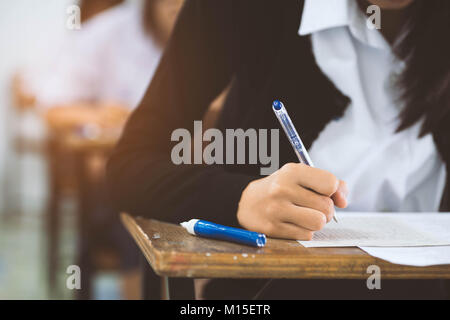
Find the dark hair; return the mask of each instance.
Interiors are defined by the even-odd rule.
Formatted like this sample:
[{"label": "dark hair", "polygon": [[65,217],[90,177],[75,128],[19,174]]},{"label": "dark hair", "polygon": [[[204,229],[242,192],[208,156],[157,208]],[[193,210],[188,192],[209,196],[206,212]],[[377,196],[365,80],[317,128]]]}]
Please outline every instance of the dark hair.
[{"label": "dark hair", "polygon": [[394,50],[399,58],[406,62],[406,67],[399,79],[399,84],[401,91],[401,99],[404,104],[404,108],[400,114],[401,122],[397,130],[400,131],[410,127],[423,118],[423,122],[420,133],[420,137],[442,127],[443,122],[450,114],[450,0],[415,0],[410,18],[405,26],[404,36],[400,39]]}]

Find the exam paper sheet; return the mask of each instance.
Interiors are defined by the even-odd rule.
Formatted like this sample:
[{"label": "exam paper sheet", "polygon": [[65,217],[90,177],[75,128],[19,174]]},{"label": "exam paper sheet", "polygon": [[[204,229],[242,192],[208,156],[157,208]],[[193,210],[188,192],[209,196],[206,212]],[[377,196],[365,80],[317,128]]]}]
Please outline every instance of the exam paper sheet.
[{"label": "exam paper sheet", "polygon": [[306,247],[346,247],[350,246],[365,247],[403,247],[426,246],[443,246],[450,245],[450,214],[446,213],[375,213],[353,212],[351,213],[339,212],[339,223],[333,222],[329,222],[324,229],[315,233],[311,241],[299,241],[299,243]]},{"label": "exam paper sheet", "polygon": [[450,246],[429,246],[425,247],[359,247],[370,255],[387,261],[391,263],[405,265],[422,267],[426,266],[450,264]]}]

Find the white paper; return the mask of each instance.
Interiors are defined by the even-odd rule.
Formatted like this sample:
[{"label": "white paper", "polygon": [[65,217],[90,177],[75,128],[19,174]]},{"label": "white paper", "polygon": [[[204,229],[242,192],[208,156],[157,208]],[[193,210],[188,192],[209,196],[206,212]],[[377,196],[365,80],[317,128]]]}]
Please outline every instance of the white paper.
[{"label": "white paper", "polygon": [[426,266],[437,265],[450,264],[450,246],[429,246],[425,247],[359,247],[372,256],[385,260],[391,263],[405,265],[416,266],[421,267]]},{"label": "white paper", "polygon": [[443,246],[450,245],[450,214],[442,213],[373,213],[355,212],[351,213],[339,212],[339,223],[333,222],[328,223],[323,230],[316,232],[311,241],[299,241],[304,247],[346,247],[350,246],[369,247],[397,247],[420,246]]}]

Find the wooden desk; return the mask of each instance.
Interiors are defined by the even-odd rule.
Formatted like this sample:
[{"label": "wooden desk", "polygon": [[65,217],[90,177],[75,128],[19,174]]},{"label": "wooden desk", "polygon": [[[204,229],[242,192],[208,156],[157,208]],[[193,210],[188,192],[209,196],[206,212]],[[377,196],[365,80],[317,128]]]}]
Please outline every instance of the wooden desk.
[{"label": "wooden desk", "polygon": [[356,247],[344,248],[305,248],[295,241],[268,239],[266,246],[262,248],[256,248],[215,240],[201,238],[190,235],[180,226],[142,218],[134,218],[127,214],[122,214],[121,218],[126,227],[137,243],[154,271],[167,283],[167,277],[210,278],[279,278],[314,279],[368,279],[367,266],[376,265],[380,267],[383,279],[450,279],[450,266],[413,267],[392,264],[383,260],[372,257]]}]

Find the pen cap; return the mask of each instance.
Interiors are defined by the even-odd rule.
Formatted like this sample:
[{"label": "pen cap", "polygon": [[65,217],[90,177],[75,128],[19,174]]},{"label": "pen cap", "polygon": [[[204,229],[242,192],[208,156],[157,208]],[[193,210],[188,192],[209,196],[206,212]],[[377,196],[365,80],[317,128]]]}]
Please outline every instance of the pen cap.
[{"label": "pen cap", "polygon": [[266,235],[259,233],[238,228],[229,227],[214,223],[202,220],[198,220],[194,227],[194,231],[196,235],[222,240],[244,244],[257,247],[261,247],[265,246],[266,242]]},{"label": "pen cap", "polygon": [[277,111],[282,109],[283,105],[281,101],[277,100],[273,101],[272,107]]}]

